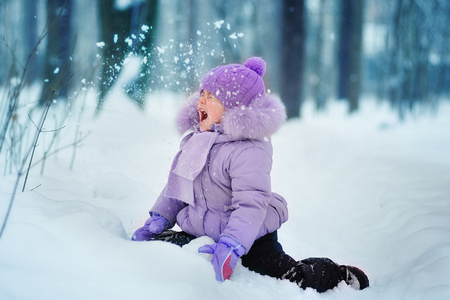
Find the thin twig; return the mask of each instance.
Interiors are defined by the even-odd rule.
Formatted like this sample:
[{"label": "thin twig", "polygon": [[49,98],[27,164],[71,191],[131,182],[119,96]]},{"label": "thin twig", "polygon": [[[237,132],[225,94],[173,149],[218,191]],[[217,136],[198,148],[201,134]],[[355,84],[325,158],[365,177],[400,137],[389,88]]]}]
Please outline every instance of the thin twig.
[{"label": "thin twig", "polygon": [[[45,109],[40,122],[40,125],[36,133],[35,138],[33,144],[31,148],[31,155],[26,174],[22,190],[22,193],[25,189],[29,173],[37,144],[40,134],[45,122],[49,109],[51,105],[51,101],[48,101]],[[28,157],[28,156],[29,155],[25,156]]]},{"label": "thin twig", "polygon": [[35,163],[31,165],[31,168],[35,167],[37,165],[49,157],[50,157],[67,148],[76,146],[80,144],[89,136],[90,132],[84,135],[84,136],[70,144],[64,146],[60,148],[59,148],[52,152],[47,154],[45,157],[43,157],[35,162]]},{"label": "thin twig", "polygon": [[[46,160],[47,156],[48,158],[48,153],[52,147],[59,135],[59,130],[63,128],[65,128],[65,126],[62,126],[62,125],[68,117],[69,113],[66,113],[61,122],[61,127],[58,129],[51,131],[43,131],[46,132],[52,132],[54,133],[51,141],[46,151],[44,151],[44,156],[41,161],[43,162],[41,168],[41,175],[43,174]],[[62,84],[60,88],[64,87],[69,81],[72,77],[73,75],[72,73],[68,79],[67,79],[65,83]]]},{"label": "thin twig", "polygon": [[[7,221],[9,217],[18,187],[19,182],[21,177],[22,177],[25,166],[28,159],[28,158],[33,151],[34,154],[34,149],[35,149],[40,133],[38,129],[35,135],[35,137],[34,142],[29,149],[23,159],[17,175],[16,180],[5,217],[3,221],[2,227],[0,231],[0,240],[6,226]],[[50,102],[49,102],[46,108],[41,117],[41,122],[40,120],[41,128],[43,125],[50,106]],[[27,172],[27,176],[28,176],[29,171],[30,167],[28,167]],[[22,193],[25,187],[25,186],[25,182],[24,185],[22,191]],[[30,164],[32,160],[33,159],[30,159]],[[26,183],[26,179],[28,178],[24,178]]]},{"label": "thin twig", "polygon": [[12,208],[13,201],[15,197],[17,191],[18,185],[21,177],[18,173],[14,187],[13,192],[11,196],[7,211],[5,217],[5,218],[3,221],[2,227],[0,231],[0,240],[2,236],[8,219]]},{"label": "thin twig", "polygon": [[38,185],[29,191],[33,191],[41,186],[43,184],[40,184]]},{"label": "thin twig", "polygon": [[[41,130],[41,132],[45,133],[56,132],[61,130],[65,128],[65,126],[61,126],[60,128],[49,130]],[[35,124],[30,115],[29,113],[28,116],[30,120],[35,127],[37,130],[38,128],[37,124]]]}]

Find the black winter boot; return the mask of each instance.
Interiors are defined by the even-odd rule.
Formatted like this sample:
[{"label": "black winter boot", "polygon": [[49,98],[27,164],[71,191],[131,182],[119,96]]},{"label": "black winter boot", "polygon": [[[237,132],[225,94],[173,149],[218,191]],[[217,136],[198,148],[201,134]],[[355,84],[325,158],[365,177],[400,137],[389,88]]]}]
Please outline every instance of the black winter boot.
[{"label": "black winter boot", "polygon": [[327,258],[309,258],[301,261],[295,266],[283,275],[282,279],[287,279],[298,284],[303,290],[309,287],[315,289],[320,293],[332,289],[337,286],[340,281],[345,281],[346,284],[357,290],[361,290],[369,286],[369,282],[368,278],[363,271],[353,266],[339,265]]},{"label": "black winter boot", "polygon": [[324,292],[337,286],[342,279],[342,275],[341,270],[338,265],[328,258],[309,258],[301,261],[284,275],[282,278],[287,279],[298,284],[303,290],[309,287],[315,289],[320,293]]},{"label": "black winter boot", "polygon": [[351,266],[339,265],[342,275],[343,279],[346,283],[348,285],[355,289],[360,290],[367,288],[369,285],[369,280],[365,273],[357,267]]}]

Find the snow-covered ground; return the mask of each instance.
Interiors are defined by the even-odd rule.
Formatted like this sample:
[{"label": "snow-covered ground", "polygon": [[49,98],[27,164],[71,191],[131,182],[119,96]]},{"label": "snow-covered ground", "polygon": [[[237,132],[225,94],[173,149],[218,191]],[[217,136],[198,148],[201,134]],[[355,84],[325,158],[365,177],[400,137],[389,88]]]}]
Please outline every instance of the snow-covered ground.
[{"label": "snow-covered ground", "polygon": [[[92,132],[82,146],[77,149],[74,169],[68,170],[73,151],[67,149],[47,161],[43,177],[39,175],[40,167],[32,168],[26,192],[17,194],[7,227],[0,242],[0,299],[85,299],[366,299],[450,299],[450,104],[442,104],[438,115],[413,118],[400,122],[390,110],[369,100],[364,101],[360,112],[348,118],[342,103],[331,103],[328,112],[317,114],[307,103],[302,119],[287,122],[273,138],[274,151],[273,190],[285,196],[289,204],[290,218],[279,231],[279,238],[287,253],[298,259],[314,256],[326,256],[341,264],[353,264],[366,270],[372,286],[364,291],[355,291],[343,284],[331,291],[319,294],[312,290],[302,290],[292,283],[258,275],[239,265],[229,282],[217,283],[207,255],[197,253],[197,247],[209,242],[208,238],[201,238],[182,248],[162,242],[131,242],[130,235],[147,219],[147,213],[163,186],[180,139],[173,125],[174,112],[178,104],[177,96],[164,94],[150,94],[146,110],[142,113],[118,91],[109,97],[99,118],[93,118],[95,97],[90,97],[89,108],[82,117],[81,130]],[[0,181],[0,221],[4,216],[15,176],[5,176]],[[74,113],[64,129],[65,135],[58,144],[62,145],[73,140],[78,114]],[[0,161],[2,171],[5,161]]]}]

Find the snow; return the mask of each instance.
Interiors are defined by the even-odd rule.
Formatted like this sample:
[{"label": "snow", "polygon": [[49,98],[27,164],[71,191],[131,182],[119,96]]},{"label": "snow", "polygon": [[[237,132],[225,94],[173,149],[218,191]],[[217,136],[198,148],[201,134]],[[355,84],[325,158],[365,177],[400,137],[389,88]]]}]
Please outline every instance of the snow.
[{"label": "snow", "polygon": [[224,20],[222,20],[214,22],[215,29],[220,29],[224,23]]},{"label": "snow", "polygon": [[[163,93],[150,95],[144,113],[116,89],[105,102],[103,111],[98,118],[93,118],[95,94],[89,96],[90,101],[79,123],[83,132],[90,131],[90,135],[77,150],[74,169],[69,169],[73,151],[67,149],[47,160],[44,175],[40,175],[40,166],[32,169],[25,192],[17,194],[7,226],[0,243],[0,299],[329,299],[449,299],[450,295],[450,125],[450,105],[444,102],[436,116],[409,117],[402,122],[386,107],[368,99],[364,101],[360,112],[348,118],[342,103],[334,101],[326,112],[317,114],[307,102],[302,119],[287,122],[272,139],[274,147],[273,190],[285,196],[289,204],[290,218],[279,231],[279,238],[287,253],[298,259],[314,256],[326,256],[342,264],[353,264],[365,270],[370,278],[371,287],[362,291],[355,291],[342,283],[334,290],[319,294],[312,290],[301,290],[294,284],[253,273],[239,264],[229,282],[217,283],[207,254],[197,254],[197,248],[212,241],[205,236],[182,248],[162,242],[131,242],[132,232],[144,223],[149,210],[165,183],[170,165],[180,140],[172,121],[181,96]],[[0,218],[4,217],[15,177],[6,175],[0,182]],[[66,124],[60,145],[74,141],[72,131],[78,125],[79,114],[75,112]]]},{"label": "snow", "polygon": [[245,35],[242,33],[234,33],[229,36],[231,39],[236,39],[241,38]]},{"label": "snow", "polygon": [[96,45],[98,48],[102,48],[106,45],[105,44],[102,40],[101,42],[97,42]]}]

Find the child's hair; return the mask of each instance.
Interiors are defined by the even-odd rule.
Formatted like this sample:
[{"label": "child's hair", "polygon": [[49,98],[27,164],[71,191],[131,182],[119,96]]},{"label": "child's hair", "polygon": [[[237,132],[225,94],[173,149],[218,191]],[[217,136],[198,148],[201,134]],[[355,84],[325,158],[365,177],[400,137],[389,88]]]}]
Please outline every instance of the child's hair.
[{"label": "child's hair", "polygon": [[230,108],[238,106],[249,106],[254,100],[263,98],[265,94],[265,87],[262,78],[265,72],[266,64],[260,57],[251,57],[243,65],[233,64],[216,67],[205,75],[201,82],[199,91],[207,90],[213,94],[226,108]]}]

